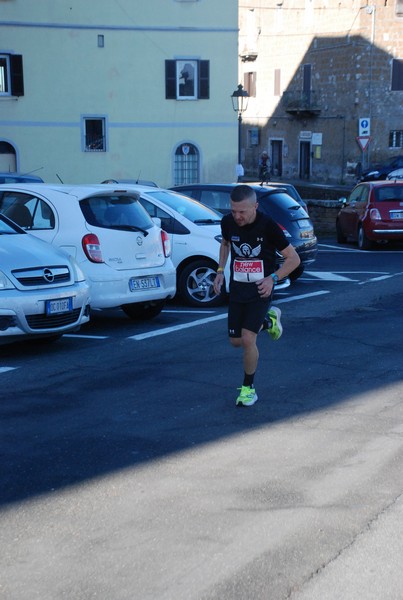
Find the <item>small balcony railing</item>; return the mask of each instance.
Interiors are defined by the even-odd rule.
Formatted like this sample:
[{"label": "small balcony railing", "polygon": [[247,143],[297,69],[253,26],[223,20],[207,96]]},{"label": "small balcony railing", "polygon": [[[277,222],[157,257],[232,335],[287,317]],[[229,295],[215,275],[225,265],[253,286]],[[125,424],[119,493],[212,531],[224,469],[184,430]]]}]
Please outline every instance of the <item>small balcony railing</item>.
[{"label": "small balcony railing", "polygon": [[320,114],[321,110],[318,99],[318,94],[314,91],[308,93],[301,91],[288,91],[283,93],[282,100],[284,108],[287,112],[295,114],[308,115]]}]

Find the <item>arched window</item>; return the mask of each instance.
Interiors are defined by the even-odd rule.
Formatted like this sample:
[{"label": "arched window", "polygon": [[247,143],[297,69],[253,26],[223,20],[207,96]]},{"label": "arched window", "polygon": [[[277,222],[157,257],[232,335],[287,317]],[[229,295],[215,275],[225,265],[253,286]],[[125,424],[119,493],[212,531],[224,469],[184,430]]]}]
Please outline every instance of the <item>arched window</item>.
[{"label": "arched window", "polygon": [[193,144],[187,143],[182,143],[177,148],[175,153],[174,172],[174,185],[178,185],[199,182],[199,153],[197,149]]},{"label": "arched window", "polygon": [[5,141],[0,140],[0,172],[17,172],[17,165],[16,152],[14,147],[9,143]]}]

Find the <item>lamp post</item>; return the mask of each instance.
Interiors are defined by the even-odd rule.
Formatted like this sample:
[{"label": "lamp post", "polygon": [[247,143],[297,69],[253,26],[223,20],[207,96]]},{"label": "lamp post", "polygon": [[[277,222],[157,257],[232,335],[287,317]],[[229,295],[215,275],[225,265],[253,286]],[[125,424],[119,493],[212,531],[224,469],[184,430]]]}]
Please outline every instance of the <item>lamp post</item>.
[{"label": "lamp post", "polygon": [[233,109],[238,115],[238,168],[240,171],[241,163],[241,142],[242,120],[242,114],[247,108],[249,95],[247,91],[243,89],[242,84],[239,84],[236,90],[232,93],[231,97]]}]

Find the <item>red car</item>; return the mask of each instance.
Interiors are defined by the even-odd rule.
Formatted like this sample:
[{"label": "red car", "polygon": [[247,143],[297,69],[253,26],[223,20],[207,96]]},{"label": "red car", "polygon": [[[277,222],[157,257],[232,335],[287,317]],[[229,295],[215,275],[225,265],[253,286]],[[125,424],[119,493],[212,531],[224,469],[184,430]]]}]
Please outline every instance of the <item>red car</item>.
[{"label": "red car", "polygon": [[349,240],[357,241],[360,249],[367,250],[371,248],[374,242],[403,241],[403,181],[372,181],[370,182],[363,182],[354,187],[348,198],[342,198],[343,205],[336,218],[337,241],[342,244]]}]

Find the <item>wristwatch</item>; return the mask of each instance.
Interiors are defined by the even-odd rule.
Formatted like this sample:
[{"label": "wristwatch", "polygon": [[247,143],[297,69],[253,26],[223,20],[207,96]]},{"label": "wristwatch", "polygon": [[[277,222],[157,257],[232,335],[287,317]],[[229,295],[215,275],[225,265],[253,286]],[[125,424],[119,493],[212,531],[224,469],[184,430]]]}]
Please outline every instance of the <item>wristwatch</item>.
[{"label": "wristwatch", "polygon": [[272,273],[271,276],[275,285],[277,284],[279,280],[278,276],[274,273]]}]

